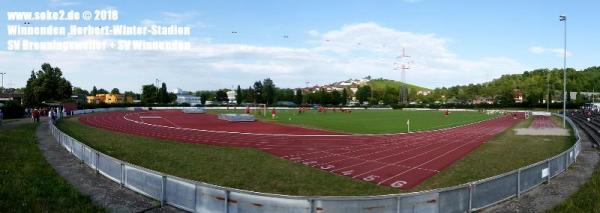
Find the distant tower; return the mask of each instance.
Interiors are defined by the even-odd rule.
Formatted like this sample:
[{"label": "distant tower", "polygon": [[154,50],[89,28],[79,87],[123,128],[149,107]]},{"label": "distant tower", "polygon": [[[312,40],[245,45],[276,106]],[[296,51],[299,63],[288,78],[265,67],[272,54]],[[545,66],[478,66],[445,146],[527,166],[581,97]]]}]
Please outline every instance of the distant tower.
[{"label": "distant tower", "polygon": [[399,103],[404,104],[408,103],[408,89],[406,79],[406,70],[410,69],[409,65],[413,63],[412,61],[409,61],[410,56],[406,55],[405,49],[403,48],[401,56],[395,58],[399,61],[394,63],[394,70],[401,70],[401,80],[402,84],[400,88],[399,95]]}]

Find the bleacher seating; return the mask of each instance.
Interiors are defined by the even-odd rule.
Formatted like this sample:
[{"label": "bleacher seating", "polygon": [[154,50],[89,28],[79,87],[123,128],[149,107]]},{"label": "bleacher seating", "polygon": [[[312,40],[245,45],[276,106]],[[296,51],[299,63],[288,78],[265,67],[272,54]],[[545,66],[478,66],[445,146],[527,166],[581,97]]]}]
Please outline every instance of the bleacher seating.
[{"label": "bleacher seating", "polygon": [[[600,114],[592,112],[588,113],[590,111],[572,111],[567,114],[576,124],[588,137],[596,146],[600,146]],[[588,120],[589,117],[589,122]]]}]

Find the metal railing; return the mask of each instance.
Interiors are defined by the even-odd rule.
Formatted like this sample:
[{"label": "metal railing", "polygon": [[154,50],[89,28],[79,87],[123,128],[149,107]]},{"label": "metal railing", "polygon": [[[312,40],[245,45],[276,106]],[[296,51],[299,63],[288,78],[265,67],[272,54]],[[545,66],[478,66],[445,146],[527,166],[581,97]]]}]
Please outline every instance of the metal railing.
[{"label": "metal railing", "polygon": [[[50,122],[50,129],[52,134],[62,146],[77,158],[99,173],[127,188],[166,204],[191,212],[271,212],[308,213],[325,212],[329,213],[380,212],[468,212],[482,209],[514,197],[519,197],[523,193],[543,183],[547,182],[565,170],[574,163],[581,150],[581,143],[578,131],[573,122],[567,117],[568,122],[573,128],[577,141],[572,147],[557,155],[542,161],[496,176],[452,187],[412,193],[370,196],[294,196],[255,192],[224,187],[181,178],[162,173],[138,166],[113,158],[90,147],[74,139],[61,131]],[[136,110],[132,108],[113,108],[111,109],[97,109],[77,111],[76,114],[112,111]],[[182,109],[165,107],[160,109]]]}]

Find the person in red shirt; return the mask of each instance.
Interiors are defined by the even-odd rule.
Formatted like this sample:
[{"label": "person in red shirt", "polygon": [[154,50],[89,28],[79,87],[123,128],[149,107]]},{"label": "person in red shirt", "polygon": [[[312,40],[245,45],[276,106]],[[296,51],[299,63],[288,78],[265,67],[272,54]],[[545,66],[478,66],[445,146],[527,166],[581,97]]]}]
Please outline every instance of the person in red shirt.
[{"label": "person in red shirt", "polygon": [[36,109],[34,109],[32,113],[32,117],[34,122],[39,122],[40,114],[40,112]]},{"label": "person in red shirt", "polygon": [[275,119],[277,112],[275,108],[273,108],[271,114],[272,112],[272,119]]},{"label": "person in red shirt", "polygon": [[250,114],[250,108],[248,105],[245,110],[246,115],[247,114]]}]

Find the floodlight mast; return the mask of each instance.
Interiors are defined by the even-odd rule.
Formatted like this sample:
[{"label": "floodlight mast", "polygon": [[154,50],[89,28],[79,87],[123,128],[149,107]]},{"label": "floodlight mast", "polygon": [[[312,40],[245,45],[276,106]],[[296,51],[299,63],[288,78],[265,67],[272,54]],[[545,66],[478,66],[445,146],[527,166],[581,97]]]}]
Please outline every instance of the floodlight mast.
[{"label": "floodlight mast", "polygon": [[406,70],[410,69],[409,63],[405,60],[411,56],[406,55],[405,47],[404,49],[403,47],[402,55],[397,57],[401,62],[402,63],[396,63],[394,64],[399,66],[395,67],[394,66],[394,70],[401,70],[401,80],[402,84],[399,88],[399,103],[407,103],[408,101],[408,92],[406,80]]},{"label": "floodlight mast", "polygon": [[4,75],[7,73],[3,72],[0,72],[1,77],[2,75],[1,79],[2,77],[1,84],[0,88],[2,88],[2,93],[4,90],[4,82],[3,84]]},{"label": "floodlight mast", "polygon": [[564,42],[563,63],[563,128],[566,128],[566,103],[567,99],[566,82],[566,63],[567,51],[566,47],[567,43],[567,33],[566,29],[567,25],[567,19],[566,15],[560,15],[558,20],[564,23]]},{"label": "floodlight mast", "polygon": [[551,98],[550,89],[550,77],[551,71],[548,71],[547,78],[547,92],[546,96],[547,112],[549,112],[550,96]]}]

